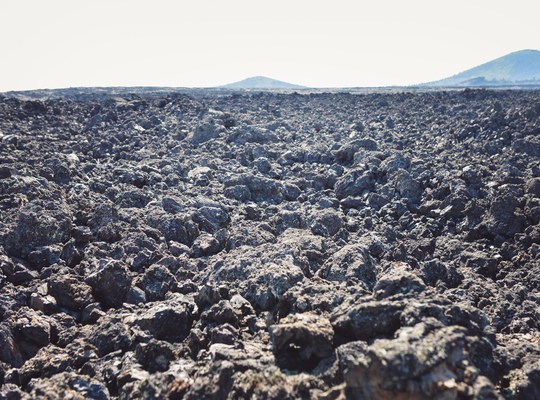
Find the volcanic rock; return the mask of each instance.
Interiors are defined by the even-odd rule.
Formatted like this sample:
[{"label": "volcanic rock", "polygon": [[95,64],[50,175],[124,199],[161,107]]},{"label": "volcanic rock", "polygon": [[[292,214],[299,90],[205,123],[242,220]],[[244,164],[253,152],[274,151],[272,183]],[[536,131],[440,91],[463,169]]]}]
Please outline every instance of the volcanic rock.
[{"label": "volcanic rock", "polygon": [[231,89],[81,88],[0,94],[0,398],[193,399],[208,398],[400,399],[539,398],[540,260],[540,100],[537,91],[502,90],[404,91],[240,91]]}]

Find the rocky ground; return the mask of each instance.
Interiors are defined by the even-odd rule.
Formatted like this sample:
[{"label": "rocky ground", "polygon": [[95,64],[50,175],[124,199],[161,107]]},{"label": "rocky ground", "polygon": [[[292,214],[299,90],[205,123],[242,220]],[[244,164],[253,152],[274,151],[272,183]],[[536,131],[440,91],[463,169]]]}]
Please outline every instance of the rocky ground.
[{"label": "rocky ground", "polygon": [[104,94],[37,100],[0,97],[0,399],[237,399],[459,399],[540,399],[540,92],[466,90],[457,92],[373,94],[175,93]]}]

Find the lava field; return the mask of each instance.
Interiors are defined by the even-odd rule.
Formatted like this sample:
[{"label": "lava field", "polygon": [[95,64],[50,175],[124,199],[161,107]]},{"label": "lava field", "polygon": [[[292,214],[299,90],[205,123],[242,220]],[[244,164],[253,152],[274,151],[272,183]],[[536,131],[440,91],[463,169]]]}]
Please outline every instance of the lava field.
[{"label": "lava field", "polygon": [[113,93],[85,91],[40,99],[0,94],[0,399],[9,399],[423,399],[540,399],[540,91],[467,91],[371,93],[297,93],[208,91]]}]

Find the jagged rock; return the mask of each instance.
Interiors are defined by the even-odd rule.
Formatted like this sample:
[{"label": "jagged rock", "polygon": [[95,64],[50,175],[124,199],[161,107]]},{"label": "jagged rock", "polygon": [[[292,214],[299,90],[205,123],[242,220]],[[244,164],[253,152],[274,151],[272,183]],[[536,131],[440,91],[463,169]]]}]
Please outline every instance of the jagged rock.
[{"label": "jagged rock", "polygon": [[0,98],[0,398],[188,398],[314,398],[538,398],[540,236],[539,95],[536,91],[484,90],[410,92],[366,91],[235,92],[226,90],[142,88],[70,89],[1,94]]},{"label": "jagged rock", "polygon": [[275,241],[275,237],[273,233],[263,228],[258,224],[254,223],[250,223],[244,225],[232,228],[229,234],[226,245],[226,249],[230,251],[241,246],[248,246],[255,247],[265,243],[271,243]]},{"label": "jagged rock", "polygon": [[418,203],[421,198],[423,190],[419,182],[410,176],[410,175],[405,169],[399,169],[393,173],[393,178],[397,192],[403,197],[414,203]]},{"label": "jagged rock", "polygon": [[487,227],[489,231],[495,235],[510,236],[523,230],[524,217],[520,215],[516,215],[516,209],[518,205],[516,198],[509,195],[499,197],[495,198],[491,205],[487,222]]},{"label": "jagged rock", "polygon": [[474,270],[478,273],[485,276],[494,278],[497,274],[497,270],[498,260],[481,251],[472,251],[462,252],[461,259],[465,266]]},{"label": "jagged rock", "polygon": [[270,326],[269,330],[277,365],[285,369],[306,371],[313,369],[320,360],[330,356],[333,352],[332,346],[333,338],[333,331],[332,326],[326,318],[309,313],[302,314],[293,314],[281,320],[278,324]]},{"label": "jagged rock", "polygon": [[170,344],[166,342],[152,339],[148,342],[138,344],[135,350],[135,355],[140,364],[151,373],[158,371],[167,371],[170,362],[175,358],[174,350]]},{"label": "jagged rock", "polygon": [[509,395],[512,395],[519,399],[528,399],[537,397],[540,393],[539,374],[540,376],[540,357],[537,355],[529,355],[524,357],[523,367],[515,370],[511,371],[509,375],[510,381]]},{"label": "jagged rock", "polygon": [[264,201],[277,204],[281,203],[284,199],[284,189],[282,183],[276,180],[258,175],[245,173],[229,179],[224,182],[226,187],[231,187],[244,186],[248,188],[251,199],[257,202],[262,202]]},{"label": "jagged rock", "polygon": [[338,199],[342,199],[350,196],[354,196],[362,194],[363,192],[372,188],[373,184],[373,179],[369,171],[359,170],[354,170],[347,173],[337,180],[335,187],[335,192]]},{"label": "jagged rock", "polygon": [[5,384],[0,386],[0,398],[8,400],[18,400],[22,399],[25,395],[25,393],[15,384],[11,383],[7,383]]},{"label": "jagged rock", "polygon": [[192,253],[195,258],[201,257],[210,256],[218,253],[221,249],[221,245],[219,241],[213,236],[209,234],[201,234],[194,242],[192,246]]},{"label": "jagged rock", "polygon": [[147,377],[130,382],[122,386],[119,398],[125,400],[139,398],[151,399],[170,398],[170,399],[183,398],[188,390],[192,381],[186,372],[181,371],[178,373],[157,373]]},{"label": "jagged rock", "polygon": [[86,327],[85,332],[89,342],[97,349],[97,353],[101,356],[103,356],[118,350],[126,351],[132,344],[132,335],[125,323],[117,318],[100,318],[95,325]]},{"label": "jagged rock", "polygon": [[39,277],[38,271],[31,270],[29,265],[22,260],[11,259],[7,257],[3,257],[0,261],[0,271],[4,274],[8,281],[16,285],[19,285],[35,279]]},{"label": "jagged rock", "polygon": [[[401,331],[396,340],[380,339],[368,346],[363,342],[352,342],[338,348],[340,363],[344,371],[347,397],[354,399],[379,399],[412,398],[421,399],[444,398],[456,398],[467,393],[472,384],[477,388],[481,381],[488,382],[487,378],[480,376],[473,376],[471,383],[465,370],[467,363],[467,341],[463,330],[455,327],[446,327],[432,331],[422,324]],[[493,387],[483,385],[483,398],[498,398]]]},{"label": "jagged rock", "polygon": [[65,242],[69,239],[72,225],[72,218],[66,205],[55,203],[49,203],[41,204],[37,202],[30,202],[19,213],[16,220],[7,235],[4,242],[4,247],[8,253],[24,258],[39,247]]},{"label": "jagged rock", "polygon": [[163,300],[168,292],[177,288],[177,281],[173,274],[166,268],[160,265],[154,265],[146,270],[141,283],[145,293],[146,297],[149,301]]},{"label": "jagged rock", "polygon": [[239,340],[239,334],[237,329],[233,326],[227,323],[225,323],[220,325],[209,328],[209,340],[210,346],[217,343],[218,344],[234,345]]},{"label": "jagged rock", "polygon": [[63,372],[46,379],[37,379],[30,382],[26,389],[30,394],[31,398],[45,398],[53,400],[67,399],[80,400],[86,399],[101,400],[106,400],[110,398],[109,392],[106,386],[86,376],[79,375],[73,372]]},{"label": "jagged rock", "polygon": [[208,310],[201,314],[201,320],[205,320],[209,322],[214,322],[220,324],[229,323],[235,326],[239,323],[238,322],[239,316],[236,311],[228,300],[221,300],[215,304]]},{"label": "jagged rock", "polygon": [[144,311],[135,317],[133,323],[143,329],[148,331],[155,338],[161,340],[166,340],[172,342],[182,341],[190,332],[193,319],[192,312],[194,309],[194,304],[184,300],[181,296],[178,300],[171,300],[164,303],[159,303]]},{"label": "jagged rock", "polygon": [[225,297],[228,297],[228,288],[225,286],[216,287],[212,285],[206,284],[201,287],[195,297],[195,301],[198,307],[202,309],[206,307],[206,306],[210,306],[216,303]]},{"label": "jagged rock", "polygon": [[94,346],[76,341],[64,348],[51,345],[41,348],[36,355],[25,363],[18,371],[20,381],[23,385],[27,385],[33,378],[49,378],[66,371],[79,368],[87,361],[97,358],[96,349]]},{"label": "jagged rock", "polygon": [[43,312],[46,314],[50,314],[54,312],[57,308],[57,304],[56,300],[53,296],[47,295],[43,296],[36,293],[32,293],[30,297],[30,307],[35,310]]},{"label": "jagged rock", "polygon": [[188,138],[193,145],[198,145],[202,143],[206,142],[219,136],[219,129],[214,119],[210,117],[204,120],[197,126],[195,130]]},{"label": "jagged rock", "polygon": [[92,288],[80,279],[72,275],[64,275],[58,274],[51,277],[48,282],[48,293],[55,298],[56,302],[59,306],[68,308],[74,310],[80,310],[89,304],[93,302],[92,292]]},{"label": "jagged rock", "polygon": [[90,228],[86,226],[77,226],[73,228],[71,233],[73,238],[75,239],[76,243],[87,243],[91,241],[93,237]]},{"label": "jagged rock", "polygon": [[405,307],[405,303],[398,301],[381,300],[383,301],[370,301],[361,303],[354,306],[336,310],[333,314],[331,320],[333,328],[337,334],[347,338],[366,340],[381,336],[389,336],[394,334],[401,325],[401,313]]},{"label": "jagged rock", "polygon": [[293,312],[322,311],[331,312],[344,301],[348,294],[343,283],[330,282],[316,276],[301,285],[294,286],[285,293],[284,298]]},{"label": "jagged rock", "polygon": [[28,308],[22,308],[18,312],[14,326],[16,332],[20,333],[25,339],[41,346],[45,346],[50,343],[51,331],[51,327],[46,317]]},{"label": "jagged rock", "polygon": [[89,323],[94,323],[100,318],[106,315],[102,310],[99,304],[100,303],[93,303],[88,305],[83,309],[81,317],[81,322],[86,324]]},{"label": "jagged rock", "polygon": [[342,227],[344,223],[343,218],[338,212],[331,210],[327,209],[318,212],[314,214],[310,227],[313,233],[323,236],[332,236],[336,234]]},{"label": "jagged rock", "polygon": [[333,281],[345,281],[352,278],[356,278],[365,284],[367,288],[372,288],[375,282],[376,276],[374,263],[369,253],[369,247],[362,243],[357,244],[344,245],[340,250],[333,254],[326,262],[323,267],[324,274],[324,278]]},{"label": "jagged rock", "polygon": [[18,346],[13,335],[13,332],[7,324],[2,322],[0,325],[0,361],[4,362],[14,367],[18,367],[22,365],[24,361],[24,359]]},{"label": "jagged rock", "polygon": [[401,263],[391,264],[378,278],[377,282],[373,288],[375,295],[378,299],[386,298],[396,294],[420,292],[424,291],[426,287],[422,281],[418,276],[411,272],[411,268],[407,264]]},{"label": "jagged rock", "polygon": [[454,266],[444,264],[439,260],[433,259],[425,262],[422,267],[422,276],[425,283],[429,285],[433,286],[437,284],[437,282],[442,282],[451,288],[457,287],[463,279],[463,275],[460,274]]},{"label": "jagged rock", "polygon": [[11,169],[7,166],[2,165],[1,167],[0,165],[0,179],[3,179],[10,178],[12,175]]},{"label": "jagged rock", "polygon": [[522,139],[514,140],[513,147],[516,152],[523,153],[536,158],[540,157],[540,142],[534,138],[526,138]]},{"label": "jagged rock", "polygon": [[28,254],[28,261],[31,266],[36,270],[40,270],[45,267],[58,263],[60,259],[62,249],[60,246],[56,246],[48,246],[40,247],[33,251]]},{"label": "jagged rock", "polygon": [[99,266],[97,271],[87,277],[86,280],[92,288],[92,292],[95,298],[100,301],[103,306],[107,308],[112,307],[119,307],[126,299],[127,294],[131,286],[131,280],[128,267],[122,263],[115,261],[108,261],[103,266]]}]

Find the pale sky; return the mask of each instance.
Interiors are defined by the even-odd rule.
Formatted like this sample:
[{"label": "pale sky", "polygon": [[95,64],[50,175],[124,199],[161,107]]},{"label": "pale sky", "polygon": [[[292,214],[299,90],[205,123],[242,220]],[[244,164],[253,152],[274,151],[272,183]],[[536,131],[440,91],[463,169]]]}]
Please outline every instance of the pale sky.
[{"label": "pale sky", "polygon": [[405,85],[440,79],[514,51],[525,49],[540,49],[540,0],[491,1],[485,0],[334,0],[330,1],[286,0],[261,1],[253,0],[46,0],[0,0],[0,91],[85,86],[215,86],[259,75],[312,87],[372,86]]}]

